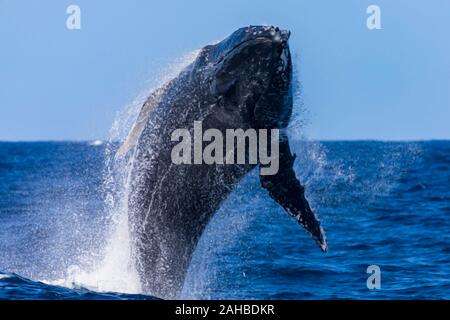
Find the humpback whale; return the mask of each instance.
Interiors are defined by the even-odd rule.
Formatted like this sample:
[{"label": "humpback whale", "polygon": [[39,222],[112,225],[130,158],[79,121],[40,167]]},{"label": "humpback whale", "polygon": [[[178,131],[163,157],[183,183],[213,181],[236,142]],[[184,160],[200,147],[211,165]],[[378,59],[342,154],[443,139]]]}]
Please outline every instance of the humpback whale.
[{"label": "humpback whale", "polygon": [[[201,49],[196,59],[175,78],[152,93],[144,104],[138,117],[126,140],[118,151],[119,155],[129,155],[130,162],[128,206],[129,223],[135,262],[144,292],[161,298],[172,299],[179,297],[192,255],[204,228],[225,199],[244,176],[257,166],[260,171],[260,181],[262,188],[300,224],[305,228],[324,252],[328,249],[324,232],[317,217],[306,200],[304,188],[296,177],[293,167],[295,156],[291,151],[286,131],[292,112],[293,102],[291,83],[292,73],[292,64],[288,41],[291,32],[271,26],[250,26],[237,30],[224,40]],[[180,128],[191,129],[195,121],[201,121],[204,129],[214,129],[224,132],[228,129],[279,129],[279,168],[277,174],[261,175],[262,164],[174,164],[171,160],[171,151],[177,143],[170,138],[173,131]]]}]

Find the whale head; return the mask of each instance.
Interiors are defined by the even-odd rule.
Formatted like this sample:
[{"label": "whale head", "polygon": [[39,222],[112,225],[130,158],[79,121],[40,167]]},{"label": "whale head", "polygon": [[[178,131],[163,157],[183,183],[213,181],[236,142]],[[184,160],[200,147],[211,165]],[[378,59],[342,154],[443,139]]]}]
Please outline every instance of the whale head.
[{"label": "whale head", "polygon": [[212,94],[218,98],[228,112],[243,116],[246,124],[251,127],[258,128],[283,128],[287,126],[292,110],[292,100],[291,89],[292,67],[291,56],[288,43],[290,32],[271,26],[252,26],[239,29],[230,36],[217,44],[205,47],[199,55],[197,65],[203,74],[208,74],[206,81]]},{"label": "whale head", "polygon": [[225,39],[215,44],[206,46],[200,50],[198,55],[194,61],[181,71],[180,76],[173,79],[154,92],[145,103],[135,124],[115,156],[119,159],[135,146],[150,116],[164,94],[172,96],[171,100],[175,100],[175,96],[179,96],[179,88],[186,85],[189,94],[181,95],[180,99],[191,101],[200,97],[211,105],[217,104],[222,107],[223,113],[216,112],[218,118],[224,119],[224,126],[231,124],[229,128],[237,127],[262,128],[283,128],[288,125],[292,111],[292,97],[291,90],[292,64],[288,41],[291,32],[271,26],[249,26],[237,30]]}]

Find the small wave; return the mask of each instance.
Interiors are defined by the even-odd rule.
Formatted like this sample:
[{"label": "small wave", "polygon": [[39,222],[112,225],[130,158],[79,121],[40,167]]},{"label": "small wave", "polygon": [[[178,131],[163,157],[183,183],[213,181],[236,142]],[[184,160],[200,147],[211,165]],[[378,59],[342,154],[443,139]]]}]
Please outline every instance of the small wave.
[{"label": "small wave", "polygon": [[426,186],[425,185],[420,183],[421,184],[417,184],[408,189],[407,192],[412,192],[410,193],[418,192],[422,191],[426,189]]},{"label": "small wave", "polygon": [[74,300],[155,300],[156,298],[151,296],[138,294],[130,294],[110,291],[108,292],[98,292],[85,287],[75,286],[72,288],[67,288],[61,284],[40,282],[41,281],[34,281],[12,273],[11,275],[0,273],[0,300],[7,299],[21,300],[19,299],[34,300],[63,299]]},{"label": "small wave", "polygon": [[4,274],[0,274],[0,280],[5,280],[3,279],[11,278],[11,276],[9,275]]},{"label": "small wave", "polygon": [[91,146],[100,146],[104,144],[105,143],[101,140],[95,140],[91,142],[88,144]]},{"label": "small wave", "polygon": [[436,202],[440,203],[441,202],[446,203],[450,202],[450,197],[447,196],[443,196],[438,195],[434,196],[431,196],[427,198],[430,202]]}]

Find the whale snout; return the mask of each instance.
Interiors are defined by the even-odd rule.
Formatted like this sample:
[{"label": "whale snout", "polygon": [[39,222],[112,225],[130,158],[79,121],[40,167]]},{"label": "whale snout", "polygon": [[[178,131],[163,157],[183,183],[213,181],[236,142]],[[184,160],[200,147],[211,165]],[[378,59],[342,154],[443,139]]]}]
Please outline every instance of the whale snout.
[{"label": "whale snout", "polygon": [[241,38],[237,42],[239,43],[238,46],[247,45],[245,44],[252,45],[256,44],[259,42],[268,42],[275,46],[280,48],[280,53],[283,48],[287,47],[290,36],[290,31],[286,30],[273,26],[251,26],[242,29],[244,30],[243,34],[239,34],[239,30],[237,31]]},{"label": "whale snout", "polygon": [[284,30],[280,29],[277,27],[270,27],[270,31],[269,32],[270,36],[274,42],[283,44],[287,44],[291,34],[289,30]]},{"label": "whale snout", "polygon": [[235,32],[239,35],[242,31],[243,37],[242,41],[247,41],[252,39],[261,38],[265,38],[273,40],[275,42],[284,43],[288,41],[290,36],[290,30],[281,29],[275,26],[248,26],[250,27],[245,27]]},{"label": "whale snout", "polygon": [[208,49],[208,60],[213,66],[211,70],[210,92],[216,96],[220,96],[229,109],[245,109],[251,122],[255,125],[262,127],[284,127],[288,121],[291,113],[290,86],[292,70],[292,65],[289,44],[290,31],[271,26],[251,26],[237,30],[228,38]]},{"label": "whale snout", "polygon": [[[214,45],[206,47],[207,55],[207,61],[217,65],[230,58],[261,46],[271,47],[277,49],[278,53],[281,55],[283,49],[287,48],[290,35],[290,30],[284,30],[274,26],[249,26],[237,30],[227,38],[220,42]],[[260,55],[263,53],[259,51]]]}]

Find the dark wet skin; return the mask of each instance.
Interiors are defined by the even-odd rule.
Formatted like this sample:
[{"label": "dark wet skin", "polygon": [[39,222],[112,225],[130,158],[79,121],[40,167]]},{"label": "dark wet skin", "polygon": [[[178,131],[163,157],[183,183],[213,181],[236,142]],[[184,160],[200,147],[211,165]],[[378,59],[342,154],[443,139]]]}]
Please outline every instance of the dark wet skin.
[{"label": "dark wet skin", "polygon": [[[192,128],[194,121],[202,121],[204,131],[211,128],[217,129],[224,133],[226,129],[284,129],[288,125],[292,110],[291,78],[292,66],[288,44],[289,32],[273,27],[254,26],[240,29],[218,44],[207,46],[201,50],[196,60],[166,86],[150,97],[139,117],[142,129],[134,130],[132,135],[137,137],[131,162],[129,205],[129,216],[137,269],[145,293],[168,299],[177,298],[181,291],[187,270],[198,241],[206,225],[224,200],[244,176],[256,166],[250,164],[174,165],[171,160],[171,150],[177,142],[171,141],[171,133],[178,128]],[[319,222],[306,200],[303,187],[295,175],[293,165],[295,157],[290,150],[288,138],[282,133],[280,139],[280,164],[278,173],[271,175],[260,175],[261,184],[272,198],[277,202],[307,230],[323,251],[327,250],[326,238]]]}]

